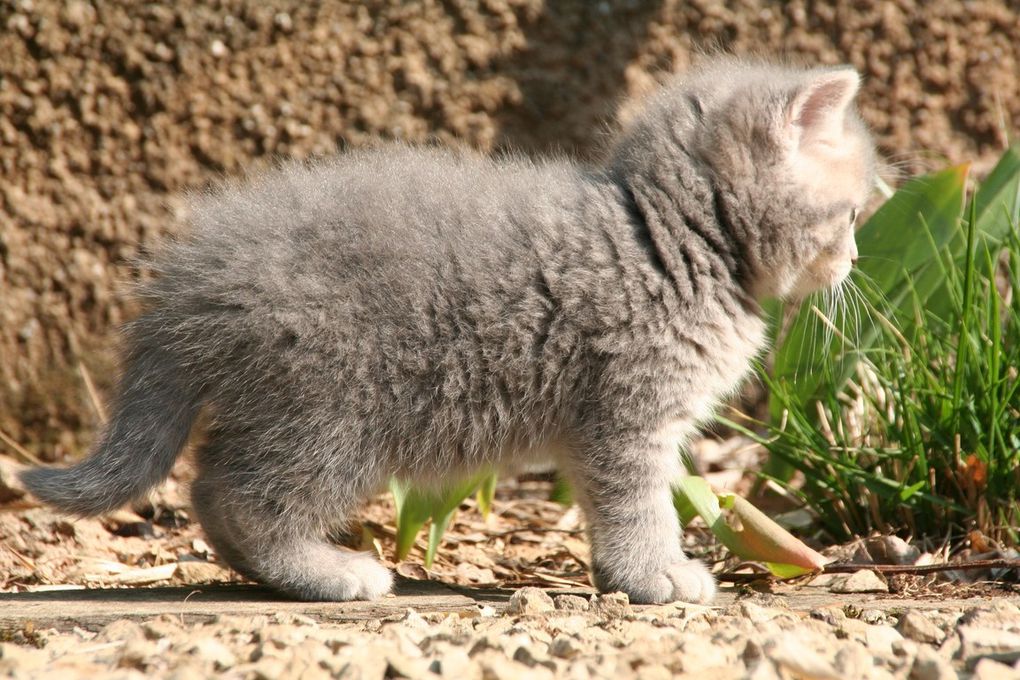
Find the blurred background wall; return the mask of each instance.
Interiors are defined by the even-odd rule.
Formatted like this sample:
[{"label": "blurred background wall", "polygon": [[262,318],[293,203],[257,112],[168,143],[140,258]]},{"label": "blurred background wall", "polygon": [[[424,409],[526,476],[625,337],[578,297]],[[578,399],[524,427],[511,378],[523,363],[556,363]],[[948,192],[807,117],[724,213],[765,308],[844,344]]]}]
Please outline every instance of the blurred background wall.
[{"label": "blurred background wall", "polygon": [[132,316],[130,260],[181,227],[180,192],[263,166],[277,157],[305,157],[383,137],[462,144],[485,150],[513,149],[594,158],[623,98],[647,92],[662,75],[687,66],[698,48],[719,47],[738,53],[783,54],[811,64],[852,63],[866,76],[860,105],[888,160],[908,172],[971,159],[984,166],[1006,142],[1003,130],[1020,130],[1020,4],[1016,0],[840,2],[507,0],[398,2],[192,2],[0,0],[0,430],[48,461],[81,451],[98,422],[85,385],[89,375],[108,399],[116,368],[116,326]]}]

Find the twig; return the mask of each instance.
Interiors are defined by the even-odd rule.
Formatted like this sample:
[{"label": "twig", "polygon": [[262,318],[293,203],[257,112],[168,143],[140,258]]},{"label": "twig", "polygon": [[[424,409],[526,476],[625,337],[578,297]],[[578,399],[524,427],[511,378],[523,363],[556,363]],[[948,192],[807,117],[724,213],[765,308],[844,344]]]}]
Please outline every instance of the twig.
[{"label": "twig", "polygon": [[3,546],[27,567],[33,571],[33,572],[37,571],[37,567],[35,563],[31,560],[12,547],[8,545]]},{"label": "twig", "polygon": [[36,465],[41,465],[42,461],[37,457],[19,444],[2,430],[0,430],[0,441],[2,441],[6,444],[17,454],[22,458],[24,462]]},{"label": "twig", "polygon": [[[887,574],[906,574],[921,575],[949,571],[985,569],[1020,569],[1020,559],[1001,558],[954,563],[947,563],[923,565],[907,565],[857,564],[837,563],[826,565],[822,570],[804,575],[833,574],[846,574],[866,570]],[[761,571],[762,566],[755,563],[743,563],[738,568],[754,568],[756,573],[745,573],[732,570],[715,575],[718,581],[731,583],[741,583],[772,578],[770,573]]]},{"label": "twig", "polygon": [[1020,559],[999,558],[1001,559],[974,560],[966,562],[919,565],[888,565],[834,564],[826,565],[823,569],[823,573],[854,573],[861,570],[867,570],[889,574],[926,574],[947,571],[1003,568],[1020,570]]},{"label": "twig", "polygon": [[90,374],[85,365],[79,362],[79,370],[87,392],[94,409],[101,424],[105,424],[108,420],[106,408],[100,398]]},{"label": "twig", "polygon": [[583,535],[584,529],[561,529],[549,527],[520,527],[502,531],[486,533],[488,538],[495,538],[502,537],[519,533],[526,533],[530,532],[537,533],[558,533],[570,535]]}]

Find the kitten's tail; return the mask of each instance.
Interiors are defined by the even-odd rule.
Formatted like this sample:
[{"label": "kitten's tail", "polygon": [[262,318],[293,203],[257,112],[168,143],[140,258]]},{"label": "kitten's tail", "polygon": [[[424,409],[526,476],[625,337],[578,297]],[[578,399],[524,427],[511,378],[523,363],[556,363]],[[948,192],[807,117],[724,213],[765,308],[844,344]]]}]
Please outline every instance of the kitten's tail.
[{"label": "kitten's tail", "polygon": [[198,390],[186,382],[179,363],[162,349],[140,348],[129,361],[120,386],[121,391],[111,420],[87,459],[68,469],[38,468],[24,471],[20,477],[28,489],[39,499],[68,513],[87,517],[108,512],[143,494],[168,476],[177,457],[186,442],[193,422],[202,406]]}]

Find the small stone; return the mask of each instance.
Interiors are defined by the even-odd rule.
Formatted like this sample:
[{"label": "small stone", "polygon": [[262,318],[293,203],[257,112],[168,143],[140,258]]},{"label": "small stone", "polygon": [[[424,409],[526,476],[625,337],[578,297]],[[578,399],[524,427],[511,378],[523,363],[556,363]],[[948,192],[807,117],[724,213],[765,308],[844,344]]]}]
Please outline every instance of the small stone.
[{"label": "small stone", "polygon": [[185,560],[178,563],[175,576],[182,581],[189,584],[200,584],[225,581],[229,579],[230,573],[227,569],[219,564],[196,560]]},{"label": "small stone", "polygon": [[610,619],[621,618],[632,613],[628,594],[621,592],[593,595],[589,604],[589,611],[599,617]]},{"label": "small stone", "polygon": [[1020,672],[1013,668],[997,661],[986,658],[980,660],[975,666],[973,671],[972,680],[1017,680],[1020,676]]},{"label": "small stone", "polygon": [[767,650],[768,657],[778,666],[789,671],[790,675],[818,680],[840,680],[844,677],[829,661],[814,650],[790,639],[783,641]]},{"label": "small stone", "polygon": [[836,654],[834,665],[844,678],[868,678],[868,671],[873,664],[873,657],[865,648],[857,644],[850,643],[842,646]]},{"label": "small stone", "polygon": [[1011,602],[1000,600],[989,605],[969,612],[963,615],[960,620],[960,625],[968,625],[1002,629],[1007,630],[1020,631],[1020,608]]},{"label": "small stone", "polygon": [[866,623],[874,625],[885,625],[895,622],[895,618],[891,619],[884,610],[869,608],[869,609],[865,609],[860,612],[859,618]]},{"label": "small stone", "polygon": [[681,659],[683,673],[693,676],[710,675],[723,669],[731,669],[739,666],[738,650],[733,646],[726,644],[720,644],[706,639],[704,643],[686,643],[684,649],[685,653]]},{"label": "small stone", "polygon": [[521,663],[530,668],[541,666],[545,667],[552,671],[556,671],[556,666],[554,662],[550,660],[546,654],[539,652],[535,645],[522,645],[516,649],[512,657],[514,661]]},{"label": "small stone", "polygon": [[285,12],[279,12],[274,17],[274,25],[280,30],[285,33],[290,33],[293,29],[293,21],[290,15]]},{"label": "small stone", "polygon": [[383,677],[390,678],[419,678],[424,677],[429,673],[428,668],[428,662],[423,659],[417,658],[410,658],[401,654],[394,653],[387,655],[387,666]]},{"label": "small stone", "polygon": [[318,622],[314,619],[303,614],[287,612],[275,612],[272,617],[272,621],[277,624],[292,626],[303,626],[318,627]]},{"label": "small stone", "polygon": [[511,616],[519,616],[539,614],[555,610],[555,606],[552,599],[544,590],[533,587],[527,587],[517,590],[511,597],[507,606],[506,613]]},{"label": "small stone", "polygon": [[549,651],[551,655],[559,658],[568,659],[573,658],[581,653],[583,649],[577,640],[572,636],[560,634],[553,638],[551,645],[550,643]]},{"label": "small stone", "polygon": [[212,664],[216,670],[225,670],[231,668],[237,664],[237,659],[233,652],[224,644],[213,638],[202,638],[197,641],[187,650],[189,654],[203,661]]},{"label": "small stone", "polygon": [[95,638],[95,642],[111,642],[122,641],[124,642],[145,639],[146,634],[138,623],[125,619],[120,619],[112,622],[103,627]]},{"label": "small stone", "polygon": [[957,680],[958,676],[949,660],[931,647],[920,646],[910,671],[909,680]]},{"label": "small stone", "polygon": [[579,614],[557,617],[548,619],[548,629],[551,633],[556,634],[562,633],[576,636],[580,634],[588,628],[589,622],[587,618]]},{"label": "small stone", "polygon": [[580,596],[565,594],[567,595],[559,595],[553,598],[556,609],[562,611],[589,611],[589,602]]},{"label": "small stone", "polygon": [[980,659],[986,658],[1005,663],[1011,664],[1020,660],[1020,634],[997,628],[969,625],[965,625],[958,628],[962,643],[960,655],[968,668],[975,667]]},{"label": "small stone", "polygon": [[897,642],[902,641],[903,637],[900,633],[890,626],[880,625],[868,625],[865,634],[866,645],[873,653],[894,655],[893,644]]},{"label": "small stone", "polygon": [[746,676],[747,680],[782,680],[774,664],[769,659],[762,659],[751,668]]},{"label": "small stone", "polygon": [[784,613],[784,611],[763,607],[752,602],[744,601],[739,603],[738,607],[739,615],[753,623],[759,624],[770,621]]},{"label": "small stone", "polygon": [[553,673],[546,668],[541,666],[530,668],[520,663],[508,659],[500,655],[491,652],[483,655],[477,660],[481,669],[482,677],[488,680],[518,680],[522,678],[541,680],[553,678]]},{"label": "small stone", "polygon": [[902,539],[896,536],[876,536],[866,540],[867,550],[877,564],[890,564],[899,565],[914,564],[921,555],[920,551],[917,547],[912,546]]},{"label": "small stone", "polygon": [[944,640],[947,634],[926,616],[919,611],[910,611],[902,616],[897,626],[897,630],[905,637],[920,643],[934,645],[940,645]]},{"label": "small stone", "polygon": [[[208,668],[204,667],[199,663],[195,661],[185,660],[179,660],[175,662],[175,667],[167,675],[163,676],[166,680],[192,680],[196,678],[200,678],[208,675]],[[252,675],[246,674],[242,677],[251,678],[254,680],[276,680],[257,674]],[[133,675],[128,678],[138,677]]]},{"label": "small stone", "polygon": [[145,670],[152,659],[160,654],[160,648],[155,642],[141,638],[127,641],[121,651],[118,666],[128,668],[135,668],[139,670]]},{"label": "small stone", "polygon": [[404,617],[400,620],[402,624],[415,631],[424,633],[429,631],[430,625],[418,612],[413,609],[409,608],[405,611]]},{"label": "small stone", "polygon": [[263,657],[255,663],[245,667],[250,674],[245,676],[255,678],[255,680],[277,680],[283,677],[288,665],[286,661],[280,658],[268,657]]},{"label": "small stone", "polygon": [[880,592],[888,592],[888,586],[887,582],[872,570],[864,569],[856,572],[841,580],[834,582],[830,589],[834,593],[846,594]]},{"label": "small stone", "polygon": [[480,676],[477,668],[473,663],[465,650],[456,648],[448,648],[429,665],[429,670],[443,678],[454,680],[466,680]]},{"label": "small stone", "polygon": [[841,624],[847,618],[842,608],[834,606],[828,606],[810,611],[810,618],[820,620],[830,625],[835,626]]},{"label": "small stone", "polygon": [[0,643],[0,675],[7,677],[31,677],[33,670],[38,669],[48,662],[50,656],[42,650],[24,647],[11,643]]},{"label": "small stone", "polygon": [[652,664],[644,664],[638,667],[636,675],[637,680],[672,680],[676,675],[662,664]]},{"label": "small stone", "polygon": [[903,659],[913,659],[920,644],[912,640],[902,638],[899,640],[894,640],[891,645],[891,648],[894,656]]},{"label": "small stone", "polygon": [[178,622],[169,615],[163,615],[146,622],[141,626],[146,638],[152,640],[157,640],[165,638],[174,639],[182,634],[183,630]]}]

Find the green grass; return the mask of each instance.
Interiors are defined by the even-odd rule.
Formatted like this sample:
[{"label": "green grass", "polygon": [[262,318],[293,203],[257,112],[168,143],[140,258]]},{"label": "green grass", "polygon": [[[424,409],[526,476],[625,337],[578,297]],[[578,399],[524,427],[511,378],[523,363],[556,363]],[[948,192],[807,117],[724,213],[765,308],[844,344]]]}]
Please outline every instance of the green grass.
[{"label": "green grass", "polygon": [[770,421],[749,427],[733,424],[766,445],[773,460],[764,473],[785,484],[794,470],[802,474],[794,489],[835,539],[876,530],[940,538],[976,527],[990,537],[1017,545],[1020,522],[1020,272],[1020,156],[1011,149],[966,202],[966,167],[955,168],[911,182],[894,195],[858,233],[862,269],[843,304],[820,305],[809,299],[798,312],[778,348],[772,372],[762,374],[770,391]]}]

